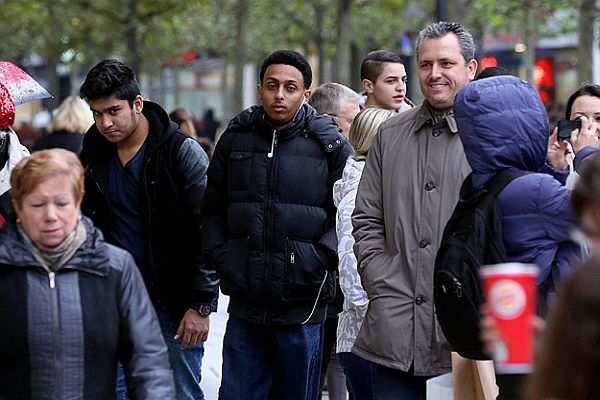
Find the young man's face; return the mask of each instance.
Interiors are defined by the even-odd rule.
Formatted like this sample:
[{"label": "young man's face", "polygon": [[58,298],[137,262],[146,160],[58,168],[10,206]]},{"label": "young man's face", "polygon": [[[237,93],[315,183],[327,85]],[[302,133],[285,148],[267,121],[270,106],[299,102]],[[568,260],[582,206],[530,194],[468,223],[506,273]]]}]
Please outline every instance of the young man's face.
[{"label": "young man's face", "polygon": [[258,85],[257,91],[268,119],[275,129],[281,129],[293,120],[295,115],[302,104],[310,96],[310,90],[304,90],[304,80],[302,74],[299,70],[292,66],[284,64],[271,64],[266,70],[261,84]]},{"label": "young man's face", "polygon": [[407,77],[404,65],[400,63],[384,63],[382,72],[377,78],[375,82],[364,78],[362,84],[367,96],[366,107],[377,107],[394,110],[400,109],[404,100],[406,93],[406,83]]},{"label": "young man's face", "polygon": [[132,108],[128,101],[119,99],[114,96],[110,96],[94,100],[88,102],[93,114],[96,126],[102,135],[109,141],[113,143],[119,143],[131,137],[136,132],[141,117],[141,113],[143,106],[143,100],[141,96],[137,96],[133,104]]},{"label": "young man's face", "polygon": [[445,110],[452,107],[455,96],[461,88],[474,78],[478,64],[474,59],[466,63],[461,53],[458,38],[453,32],[440,38],[424,40],[419,50],[418,59],[419,81],[422,93],[434,109]]}]

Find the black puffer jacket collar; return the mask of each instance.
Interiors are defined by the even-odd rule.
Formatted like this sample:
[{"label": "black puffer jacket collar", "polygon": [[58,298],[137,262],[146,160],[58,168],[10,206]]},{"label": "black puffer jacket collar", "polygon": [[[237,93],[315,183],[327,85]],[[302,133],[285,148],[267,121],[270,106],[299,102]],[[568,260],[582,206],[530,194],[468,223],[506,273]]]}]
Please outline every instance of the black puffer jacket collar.
[{"label": "black puffer jacket collar", "polygon": [[[318,143],[320,143],[326,152],[330,152],[336,149],[342,145],[342,141],[340,137],[342,134],[341,130],[330,116],[324,115],[318,115],[313,107],[305,103],[300,108],[291,122],[277,132],[278,140],[287,140],[304,133],[311,135]],[[252,106],[242,112],[232,119],[226,131],[249,132],[255,132],[268,138],[273,134],[274,129],[270,123],[265,119],[265,112],[262,106]]]}]

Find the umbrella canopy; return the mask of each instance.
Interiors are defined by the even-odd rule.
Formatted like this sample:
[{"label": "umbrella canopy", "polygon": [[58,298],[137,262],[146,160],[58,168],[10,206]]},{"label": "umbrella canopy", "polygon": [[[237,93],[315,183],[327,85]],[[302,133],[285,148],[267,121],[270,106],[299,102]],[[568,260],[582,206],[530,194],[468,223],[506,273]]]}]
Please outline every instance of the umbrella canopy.
[{"label": "umbrella canopy", "polygon": [[8,90],[15,106],[31,101],[52,97],[53,96],[28,74],[11,62],[7,61],[0,61],[0,81]]}]

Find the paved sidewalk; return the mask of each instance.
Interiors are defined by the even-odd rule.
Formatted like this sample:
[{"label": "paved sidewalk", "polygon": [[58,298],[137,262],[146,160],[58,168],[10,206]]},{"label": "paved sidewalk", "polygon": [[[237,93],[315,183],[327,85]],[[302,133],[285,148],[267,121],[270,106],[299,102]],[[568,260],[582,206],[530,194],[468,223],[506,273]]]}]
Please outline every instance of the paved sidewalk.
[{"label": "paved sidewalk", "polygon": [[201,384],[206,400],[217,400],[221,377],[222,353],[222,343],[228,317],[227,308],[230,297],[220,294],[219,298],[218,309],[216,313],[211,314],[211,322],[208,340],[205,344],[205,352],[202,365],[202,377]]}]

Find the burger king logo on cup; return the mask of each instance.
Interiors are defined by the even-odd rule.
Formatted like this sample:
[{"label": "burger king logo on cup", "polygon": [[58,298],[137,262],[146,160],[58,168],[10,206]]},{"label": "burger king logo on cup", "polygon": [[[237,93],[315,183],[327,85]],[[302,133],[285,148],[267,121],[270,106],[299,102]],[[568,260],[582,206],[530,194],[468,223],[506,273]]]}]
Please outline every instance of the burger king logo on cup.
[{"label": "burger king logo on cup", "polygon": [[521,285],[513,280],[502,279],[494,283],[489,296],[491,304],[497,317],[504,319],[514,319],[521,315],[525,308],[526,304],[526,294]]}]

